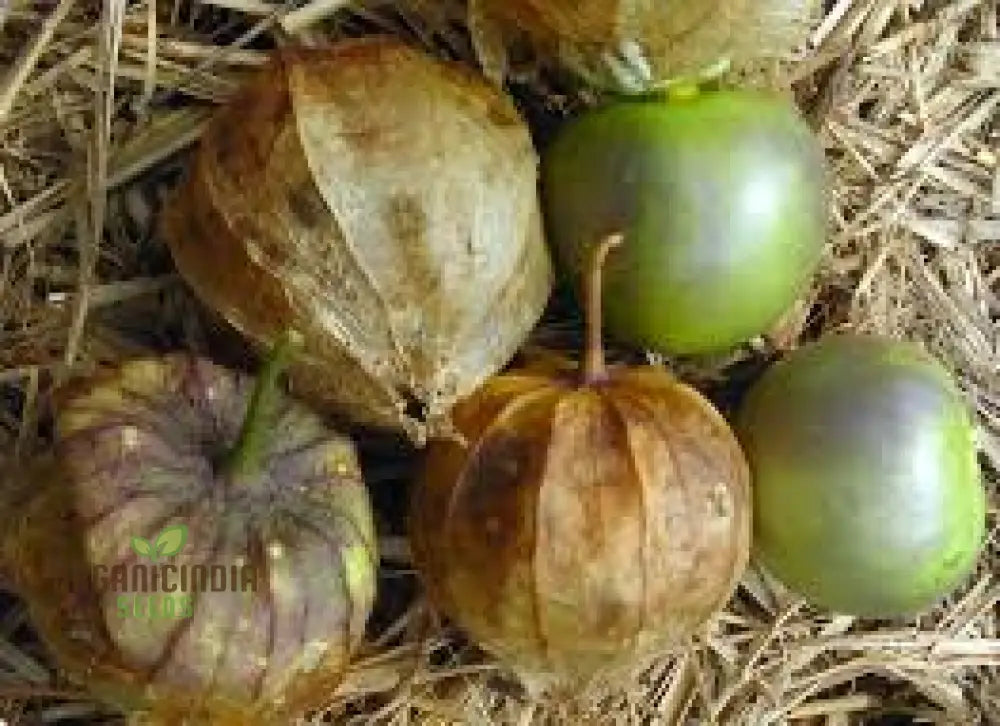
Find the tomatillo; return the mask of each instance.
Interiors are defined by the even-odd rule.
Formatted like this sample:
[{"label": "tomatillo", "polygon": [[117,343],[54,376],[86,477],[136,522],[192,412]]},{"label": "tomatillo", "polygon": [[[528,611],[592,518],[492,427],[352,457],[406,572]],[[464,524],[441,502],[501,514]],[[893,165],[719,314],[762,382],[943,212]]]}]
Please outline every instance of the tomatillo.
[{"label": "tomatillo", "polygon": [[769,329],[805,289],[822,255],[826,230],[824,157],[818,141],[791,104],[775,96],[751,91],[727,90],[661,98],[625,99],[582,115],[559,133],[543,158],[542,190],[549,236],[566,270],[579,282],[589,248],[609,234],[624,233],[627,242],[608,262],[604,300],[608,331],[620,340],[668,354],[721,353]]},{"label": "tomatillo", "polygon": [[943,367],[915,344],[855,335],[832,337],[796,351],[768,371],[751,390],[739,415],[738,430],[752,470],[754,497],[754,555],[779,579],[816,605],[847,614],[878,617],[914,614],[928,607],[957,587],[973,568],[985,536],[986,494],[978,465],[974,425],[962,394]]}]

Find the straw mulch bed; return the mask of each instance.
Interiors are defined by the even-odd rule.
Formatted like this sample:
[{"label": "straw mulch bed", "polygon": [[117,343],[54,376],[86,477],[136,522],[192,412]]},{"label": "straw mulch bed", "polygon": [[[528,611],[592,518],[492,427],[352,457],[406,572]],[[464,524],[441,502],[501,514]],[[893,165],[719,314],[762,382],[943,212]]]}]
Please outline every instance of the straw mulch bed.
[{"label": "straw mulch bed", "polygon": [[[829,3],[808,47],[741,80],[791,89],[825,142],[834,179],[829,254],[814,291],[768,339],[717,365],[673,363],[725,402],[733,386],[718,384],[720,370],[739,382],[774,352],[831,329],[850,327],[923,340],[955,371],[980,415],[983,461],[992,493],[992,536],[977,574],[954,599],[917,620],[872,623],[814,612],[752,570],[729,608],[687,652],[636,671],[627,687],[596,687],[589,693],[533,701],[508,675],[428,613],[408,564],[399,516],[413,458],[397,441],[358,432],[385,529],[382,601],[372,625],[372,642],[320,721],[336,723],[444,723],[811,724],[895,723],[1000,724],[1000,544],[997,539],[997,475],[1000,470],[1000,161],[1000,47],[997,0],[842,0]],[[151,351],[188,347],[232,365],[254,365],[238,338],[197,304],[175,274],[154,229],[161,198],[176,180],[213,104],[223,101],[274,44],[323,43],[338,35],[391,29],[440,54],[476,61],[459,0],[433,2],[431,17],[320,0],[306,6],[258,0],[176,0],[172,3],[74,0],[1,0],[0,5],[0,474],[46,445],[51,390],[103,363]],[[31,634],[21,606],[9,596],[0,601],[0,719],[9,724],[119,722],[58,673]],[[510,86],[533,121],[545,124],[587,99],[562,92],[559,82],[529,63],[519,66]],[[538,337],[546,345],[570,344],[578,333],[571,306],[557,303]]]}]

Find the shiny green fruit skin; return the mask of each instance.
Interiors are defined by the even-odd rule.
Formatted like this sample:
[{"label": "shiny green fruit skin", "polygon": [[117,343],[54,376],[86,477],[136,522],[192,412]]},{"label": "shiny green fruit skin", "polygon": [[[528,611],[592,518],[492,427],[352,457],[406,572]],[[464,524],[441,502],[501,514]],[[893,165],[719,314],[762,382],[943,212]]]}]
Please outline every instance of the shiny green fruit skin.
[{"label": "shiny green fruit skin", "polygon": [[717,91],[686,98],[625,100],[588,113],[565,128],[544,156],[543,197],[550,238],[566,270],[578,281],[588,251],[596,241],[612,233],[624,232],[627,243],[608,260],[604,297],[607,330],[621,340],[670,355],[723,352],[769,329],[804,290],[820,259],[825,241],[825,173],[822,149],[793,106],[778,97],[743,91]]},{"label": "shiny green fruit skin", "polygon": [[751,466],[754,491],[754,555],[779,579],[816,605],[847,614],[882,618],[915,614],[951,592],[973,568],[985,536],[986,495],[977,461],[974,427],[962,396],[946,371],[915,344],[861,336],[837,336],[799,350],[767,372],[752,389],[740,413],[738,429]]}]

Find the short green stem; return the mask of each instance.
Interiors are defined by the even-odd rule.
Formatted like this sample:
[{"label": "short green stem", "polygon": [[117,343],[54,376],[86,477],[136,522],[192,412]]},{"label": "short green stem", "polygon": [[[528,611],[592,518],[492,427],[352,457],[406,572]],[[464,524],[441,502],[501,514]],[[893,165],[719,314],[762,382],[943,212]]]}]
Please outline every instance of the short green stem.
[{"label": "short green stem", "polygon": [[223,471],[231,480],[255,475],[260,468],[268,434],[273,425],[274,410],[280,396],[279,379],[302,342],[302,335],[290,330],[284,333],[274,346],[267,357],[255,383],[237,441],[224,462]]}]

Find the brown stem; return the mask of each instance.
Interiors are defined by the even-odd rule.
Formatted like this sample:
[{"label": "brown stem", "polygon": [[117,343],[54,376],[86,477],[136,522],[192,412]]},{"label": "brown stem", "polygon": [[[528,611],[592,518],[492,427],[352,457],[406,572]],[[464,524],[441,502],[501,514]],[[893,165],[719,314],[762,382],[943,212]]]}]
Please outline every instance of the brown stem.
[{"label": "brown stem", "polygon": [[606,366],[602,336],[603,320],[602,308],[603,302],[603,272],[607,257],[611,250],[622,245],[624,240],[623,235],[617,234],[608,237],[593,248],[586,271],[585,286],[586,346],[584,354],[583,379],[585,384],[600,382],[607,378]]}]

